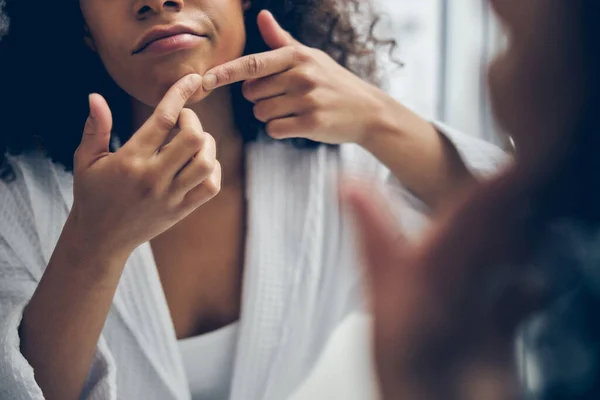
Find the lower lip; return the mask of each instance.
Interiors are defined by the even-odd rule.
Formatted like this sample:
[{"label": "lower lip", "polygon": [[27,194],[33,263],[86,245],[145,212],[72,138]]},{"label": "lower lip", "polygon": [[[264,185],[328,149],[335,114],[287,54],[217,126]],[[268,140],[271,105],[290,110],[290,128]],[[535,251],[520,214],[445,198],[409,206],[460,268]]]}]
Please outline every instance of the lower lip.
[{"label": "lower lip", "polygon": [[177,51],[191,48],[195,46],[204,39],[204,37],[186,33],[182,34],[178,34],[154,41],[144,49],[140,53],[158,54],[162,55]]}]

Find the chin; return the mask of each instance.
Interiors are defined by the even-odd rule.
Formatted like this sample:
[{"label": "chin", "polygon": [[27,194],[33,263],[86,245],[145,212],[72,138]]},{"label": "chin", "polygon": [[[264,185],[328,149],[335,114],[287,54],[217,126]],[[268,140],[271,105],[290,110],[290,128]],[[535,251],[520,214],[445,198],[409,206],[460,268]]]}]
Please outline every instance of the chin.
[{"label": "chin", "polygon": [[[139,95],[134,96],[140,101],[148,106],[155,107],[159,104],[169,89],[180,79],[187,75],[194,73],[201,75],[205,72],[196,70],[186,70],[181,72],[171,73],[165,77],[164,73],[163,76],[156,77],[146,84],[144,89],[144,93],[139,93]],[[204,92],[201,87],[192,97],[188,103],[189,104],[193,104],[204,100],[210,93]]]}]

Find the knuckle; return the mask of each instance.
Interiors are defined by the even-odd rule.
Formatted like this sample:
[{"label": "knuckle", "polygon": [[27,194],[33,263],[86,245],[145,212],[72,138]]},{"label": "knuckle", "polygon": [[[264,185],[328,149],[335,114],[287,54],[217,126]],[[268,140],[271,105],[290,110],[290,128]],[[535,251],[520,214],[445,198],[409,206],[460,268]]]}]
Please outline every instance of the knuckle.
[{"label": "knuckle", "polygon": [[266,122],[266,117],[264,109],[264,105],[261,103],[259,103],[254,106],[253,111],[254,114],[256,119],[262,122]]},{"label": "knuckle", "polygon": [[272,137],[277,137],[281,132],[279,128],[279,124],[275,121],[270,121],[272,122],[267,123],[265,127],[265,130],[268,135]]},{"label": "knuckle", "polygon": [[183,108],[180,112],[179,117],[181,118],[183,117],[188,118],[192,118],[197,117],[196,113],[192,110],[188,108]]},{"label": "knuckle", "polygon": [[290,51],[292,60],[296,63],[304,63],[309,61],[312,59],[312,55],[305,46],[289,46],[287,51]]},{"label": "knuckle", "polygon": [[84,132],[89,132],[93,131],[94,127],[94,120],[92,116],[89,116],[86,120],[84,127]]},{"label": "knuckle", "polygon": [[216,145],[216,141],[214,137],[210,134],[208,132],[204,132],[205,144],[208,145],[214,149],[215,149],[215,155],[217,146]]},{"label": "knuckle", "polygon": [[202,124],[198,115],[196,112],[188,108],[184,108],[180,114],[180,119],[182,115],[185,115],[185,119],[191,123],[193,123],[199,127],[198,129],[202,130]]},{"label": "knuckle", "polygon": [[265,130],[269,136],[276,139],[280,139],[285,137],[290,134],[296,133],[296,127],[279,120],[274,120],[266,124]]},{"label": "knuckle", "polygon": [[171,130],[177,123],[178,117],[173,114],[164,111],[159,113],[158,113],[155,118],[155,122],[158,126],[160,129],[167,130]]},{"label": "knuckle", "polygon": [[311,91],[305,95],[304,98],[307,107],[312,108],[317,108],[321,103],[322,99],[320,95],[316,92],[315,91]]},{"label": "knuckle", "polygon": [[[220,174],[219,172],[215,170],[215,173],[210,178],[206,180],[204,185],[207,192],[211,198],[215,196],[220,192],[221,188],[221,181]],[[216,167],[220,169],[220,166]]]},{"label": "knuckle", "polygon": [[299,76],[298,79],[301,83],[301,88],[307,91],[312,90],[318,87],[319,83],[319,76],[317,72],[311,67],[305,66],[300,68],[298,72]]},{"label": "knuckle", "polygon": [[208,155],[198,154],[194,160],[195,166],[198,171],[201,175],[209,175],[215,170],[217,162],[215,158],[207,156]]},{"label": "knuckle", "polygon": [[166,200],[164,206],[166,212],[169,213],[176,213],[179,211],[181,200],[178,198],[174,196],[169,196]]},{"label": "knuckle", "polygon": [[142,159],[135,157],[128,158],[121,158],[118,162],[118,172],[123,176],[127,177],[128,181],[132,182],[133,187],[137,187],[137,188],[143,196],[151,196],[156,197],[159,195],[158,180],[157,174],[146,167]]},{"label": "knuckle", "polygon": [[310,114],[309,114],[306,119],[307,127],[310,129],[314,129],[326,127],[327,121],[325,117],[322,113],[318,112],[314,112]]},{"label": "knuckle", "polygon": [[254,85],[248,81],[245,81],[242,85],[242,93],[244,97],[245,98],[250,101],[253,101],[254,99],[253,95],[254,91]]},{"label": "knuckle", "polygon": [[204,136],[201,132],[199,132],[190,129],[179,133],[182,135],[185,142],[186,147],[197,150],[199,151],[203,146],[205,141]]},{"label": "knuckle", "polygon": [[132,156],[127,158],[120,158],[118,162],[117,161],[117,166],[119,173],[126,177],[135,181],[139,180],[143,176],[144,172],[144,167],[142,161],[137,158]]},{"label": "knuckle", "polygon": [[212,180],[207,180],[204,184],[205,189],[207,194],[208,194],[209,198],[211,198],[215,196],[219,193],[220,189],[220,183],[217,183]]},{"label": "knuckle", "polygon": [[228,82],[232,81],[235,75],[235,71],[233,67],[228,67],[224,68],[221,68],[215,75],[217,79],[217,84],[220,84],[224,82]]},{"label": "knuckle", "polygon": [[249,55],[246,61],[246,68],[247,72],[251,75],[258,75],[264,71],[265,67],[265,62],[257,56],[255,55]]}]

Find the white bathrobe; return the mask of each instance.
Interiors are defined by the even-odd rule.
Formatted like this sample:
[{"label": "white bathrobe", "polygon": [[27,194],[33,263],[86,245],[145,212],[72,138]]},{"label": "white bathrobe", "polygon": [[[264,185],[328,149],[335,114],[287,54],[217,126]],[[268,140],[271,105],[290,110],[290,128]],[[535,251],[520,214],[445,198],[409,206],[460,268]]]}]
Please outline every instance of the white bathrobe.
[{"label": "white bathrobe", "polygon": [[[360,307],[362,295],[360,271],[350,228],[338,201],[336,180],[343,174],[357,174],[382,182],[391,181],[389,172],[370,155],[356,145],[343,145],[338,148],[322,147],[314,151],[296,149],[288,144],[262,140],[249,146],[247,156],[247,179],[248,222],[243,299],[231,396],[232,400],[281,400],[287,398],[309,375],[332,331],[348,313]],[[72,203],[72,175],[37,154],[10,158],[18,178],[12,183],[0,182],[0,400],[39,400],[45,398],[34,378],[34,371],[20,352],[18,329],[24,308],[33,294],[56,244]],[[82,399],[182,400],[190,397],[173,325],[149,244],[143,244],[129,258],[104,327],[83,393]],[[505,160],[504,154],[491,145],[443,128],[469,167],[478,174],[494,172]],[[411,225],[414,215],[407,208],[400,214],[405,224]],[[406,194],[407,204],[418,204]]]}]

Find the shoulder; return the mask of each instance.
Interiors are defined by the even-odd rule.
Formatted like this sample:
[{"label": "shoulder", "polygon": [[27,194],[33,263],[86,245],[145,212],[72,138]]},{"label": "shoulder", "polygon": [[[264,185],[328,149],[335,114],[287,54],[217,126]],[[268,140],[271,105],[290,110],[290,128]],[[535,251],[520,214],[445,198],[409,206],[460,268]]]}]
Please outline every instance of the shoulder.
[{"label": "shoulder", "polygon": [[[0,180],[0,236],[5,244],[9,246],[22,258],[29,258],[32,253],[39,253],[44,238],[40,237],[49,233],[48,226],[63,215],[66,211],[57,179],[58,175],[65,179],[67,174],[59,167],[53,164],[49,159],[38,153],[31,153],[17,156],[9,156],[8,161],[13,173],[10,179]],[[62,226],[52,230],[53,232]]]},{"label": "shoulder", "polygon": [[0,179],[0,235],[5,235],[15,227],[22,226],[28,224],[22,224],[27,220],[29,221],[33,220],[30,194],[27,183],[26,175],[28,172],[28,167],[23,156],[8,156],[7,159],[10,169],[10,175],[5,179]]},{"label": "shoulder", "polygon": [[[35,201],[40,200],[36,197],[44,193],[47,195],[43,200],[48,201],[50,197],[54,196],[58,197],[58,189],[56,180],[57,176],[68,174],[59,167],[55,165],[47,158],[43,154],[35,152],[24,154],[17,156],[6,156],[11,170],[11,175],[6,179],[0,179],[0,209],[4,212],[31,209]],[[49,191],[45,190],[51,187],[56,190]]]}]

